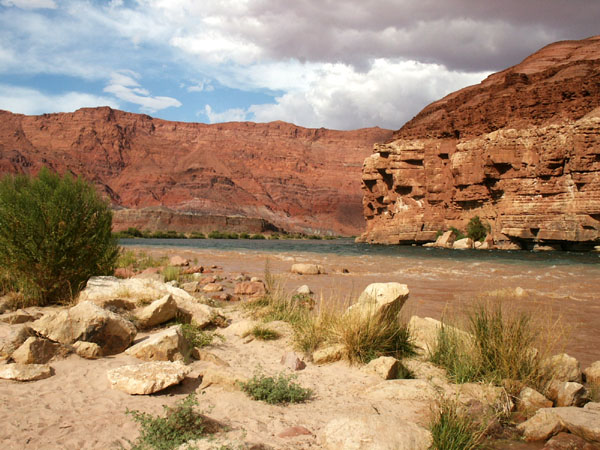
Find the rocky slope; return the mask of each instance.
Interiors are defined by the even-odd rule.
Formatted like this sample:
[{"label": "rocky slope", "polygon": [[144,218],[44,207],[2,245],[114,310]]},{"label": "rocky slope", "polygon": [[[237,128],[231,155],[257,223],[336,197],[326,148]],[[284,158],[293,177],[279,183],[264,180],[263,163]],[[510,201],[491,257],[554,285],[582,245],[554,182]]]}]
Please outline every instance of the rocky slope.
[{"label": "rocky slope", "polygon": [[[48,114],[40,116],[24,116],[0,110],[0,173],[36,172],[43,164],[61,172],[69,170],[92,181],[110,198],[114,205],[125,208],[164,207],[187,214],[171,219],[170,223],[186,223],[189,228],[190,213],[199,220],[198,224],[211,228],[210,216],[240,216],[265,221],[287,230],[311,232],[319,231],[350,235],[359,233],[364,227],[361,204],[360,169],[363,160],[370,153],[374,143],[387,141],[393,132],[377,128],[349,131],[301,128],[281,121],[264,124],[244,123],[206,124],[171,122],[103,107],[81,109],[73,113]],[[117,229],[143,224],[144,229],[160,223],[155,214],[146,212],[118,213],[124,219],[116,224]],[[223,218],[216,218],[213,225],[218,228]],[[139,218],[151,214],[146,222]]]},{"label": "rocky slope", "polygon": [[376,145],[374,153],[366,159],[363,168],[364,212],[368,227],[361,237],[362,241],[392,244],[435,240],[436,231],[453,226],[464,229],[470,218],[477,215],[490,224],[494,240],[528,248],[540,243],[570,248],[576,243],[591,245],[600,238],[600,93],[600,35],[589,39],[554,43],[533,54],[517,65],[490,76],[480,84],[460,90],[430,105],[394,134],[393,139],[386,144]]}]

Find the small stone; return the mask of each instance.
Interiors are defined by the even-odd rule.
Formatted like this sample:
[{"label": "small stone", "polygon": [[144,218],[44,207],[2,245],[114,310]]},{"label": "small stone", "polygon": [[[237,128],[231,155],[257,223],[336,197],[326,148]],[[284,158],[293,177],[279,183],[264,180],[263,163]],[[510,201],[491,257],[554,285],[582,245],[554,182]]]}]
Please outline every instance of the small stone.
[{"label": "small stone", "polygon": [[0,317],[0,321],[10,324],[20,324],[30,322],[38,319],[42,316],[39,314],[33,315],[23,310],[17,310],[17,311],[5,314]]},{"label": "small stone", "polygon": [[78,341],[73,344],[73,347],[77,355],[83,358],[88,359],[96,359],[102,356],[102,351],[101,347],[97,344],[90,342]]},{"label": "small stone", "polygon": [[302,295],[310,295],[313,293],[308,285],[303,285],[299,287],[298,288],[296,291],[297,294]]},{"label": "small stone", "polygon": [[223,290],[223,288],[220,284],[214,283],[209,283],[202,287],[204,292],[218,292]]},{"label": "small stone", "polygon": [[202,383],[198,389],[203,390],[211,386],[218,386],[228,391],[235,391],[240,390],[240,383],[244,383],[248,381],[248,377],[245,373],[243,374],[228,367],[210,367],[205,369],[202,375]]},{"label": "small stone", "polygon": [[192,357],[197,360],[202,361],[209,362],[218,366],[223,367],[228,367],[231,365],[213,353],[203,349],[198,348],[194,348],[192,352]]},{"label": "small stone", "polygon": [[380,377],[385,380],[396,379],[398,370],[399,364],[398,360],[392,357],[382,356],[371,361],[365,366],[364,370],[368,372],[372,373]]},{"label": "small stone", "polygon": [[556,381],[561,381],[582,382],[582,374],[579,362],[574,358],[565,353],[559,354],[546,359],[542,362],[542,366],[548,373],[552,375],[552,379]]},{"label": "small stone", "polygon": [[53,375],[53,371],[51,367],[46,364],[25,364],[13,363],[11,364],[7,364],[0,366],[0,378],[2,379],[18,381],[35,381],[47,378]]},{"label": "small stone", "polygon": [[49,341],[49,340],[36,337],[29,337],[19,348],[14,351],[11,357],[16,363],[25,364],[44,364],[51,360],[61,350],[61,345],[57,343]]},{"label": "small stone", "polygon": [[140,364],[124,366],[107,371],[107,376],[112,388],[120,390],[129,394],[145,395],[160,391],[170,386],[180,383],[191,370],[181,363],[165,362],[148,362]]},{"label": "small stone", "polygon": [[251,277],[250,282],[255,283],[262,282],[262,280],[258,277]]},{"label": "small stone", "polygon": [[587,391],[583,385],[573,382],[567,382],[553,381],[548,388],[548,397],[555,402],[555,406],[561,407],[570,406],[583,406],[587,400]]},{"label": "small stone", "polygon": [[289,352],[283,355],[280,362],[286,367],[292,370],[296,371],[303,370],[307,365],[293,352]]},{"label": "small stone", "polygon": [[196,293],[199,289],[199,283],[198,281],[194,281],[192,282],[182,283],[180,287],[187,292],[192,293]]}]

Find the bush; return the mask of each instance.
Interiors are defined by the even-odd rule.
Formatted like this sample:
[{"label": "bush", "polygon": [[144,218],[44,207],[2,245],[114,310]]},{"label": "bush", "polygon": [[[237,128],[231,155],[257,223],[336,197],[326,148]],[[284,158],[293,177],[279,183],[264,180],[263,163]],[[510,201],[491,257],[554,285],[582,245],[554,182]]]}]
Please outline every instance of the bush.
[{"label": "bush", "polygon": [[171,266],[166,266],[163,270],[163,275],[165,279],[165,282],[175,281],[179,281],[181,273],[181,271],[179,267]]},{"label": "bush", "polygon": [[489,232],[490,228],[489,224],[484,225],[480,220],[479,216],[475,216],[471,218],[467,226],[467,236],[474,241],[483,241]]},{"label": "bush", "polygon": [[262,325],[257,325],[251,329],[251,330],[244,334],[244,337],[251,335],[257,339],[262,340],[275,340],[280,338],[280,334],[276,331]]},{"label": "bush", "polygon": [[8,272],[15,287],[41,305],[72,299],[84,286],[92,275],[109,275],[113,273],[118,251],[116,239],[111,235],[112,214],[107,203],[100,198],[92,185],[80,178],[74,179],[69,173],[62,177],[43,168],[36,178],[22,175],[6,176],[0,180],[0,265]]},{"label": "bush", "polygon": [[240,383],[242,390],[255,400],[260,400],[272,404],[300,403],[309,399],[312,394],[311,390],[303,387],[293,381],[296,378],[292,375],[287,375],[281,373],[275,377],[268,377],[262,374],[255,374],[252,379],[245,383]]},{"label": "bush", "polygon": [[456,237],[456,240],[458,240],[462,239],[466,237],[464,233],[460,230],[455,227],[451,226],[453,227],[450,227],[450,230],[454,232]]},{"label": "bush", "polygon": [[201,438],[210,432],[210,424],[205,416],[195,411],[194,407],[198,404],[195,394],[191,394],[173,407],[164,406],[165,417],[155,417],[150,414],[134,410],[126,410],[126,414],[131,415],[134,421],[138,423],[141,427],[140,435],[133,445],[131,450],[168,450],[176,448],[189,441]]},{"label": "bush", "polygon": [[202,348],[210,345],[213,341],[215,337],[223,338],[221,335],[202,330],[196,323],[192,322],[193,323],[182,324],[181,327],[184,338],[192,348]]},{"label": "bush", "polygon": [[460,405],[450,400],[445,399],[440,402],[438,411],[434,419],[429,426],[432,436],[432,444],[430,448],[436,450],[468,450],[476,448],[481,439],[483,432],[465,412],[460,410]]}]

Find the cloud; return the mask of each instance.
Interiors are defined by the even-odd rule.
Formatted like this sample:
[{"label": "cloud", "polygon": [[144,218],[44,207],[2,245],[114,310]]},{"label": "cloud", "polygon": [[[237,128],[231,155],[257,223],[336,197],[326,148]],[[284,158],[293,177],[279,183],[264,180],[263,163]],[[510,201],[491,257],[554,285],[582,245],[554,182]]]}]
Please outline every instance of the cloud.
[{"label": "cloud", "polygon": [[245,121],[248,113],[244,109],[240,108],[235,108],[229,109],[223,112],[219,113],[213,111],[210,105],[205,105],[204,113],[208,118],[210,123],[230,122],[235,121]]},{"label": "cloud", "polygon": [[104,92],[111,93],[121,100],[140,105],[140,110],[145,112],[152,113],[170,107],[178,107],[183,104],[175,98],[160,96],[151,96],[149,91],[141,87],[136,79],[140,76],[133,71],[125,70],[124,71],[114,72],[111,76],[109,84],[104,88]]},{"label": "cloud", "polygon": [[109,106],[115,108],[119,108],[119,103],[111,98],[101,96],[97,96],[79,92],[70,92],[54,95],[49,95],[38,90],[24,87],[4,84],[0,84],[0,109],[4,109],[16,113],[33,115],[56,112],[71,112],[82,107],[86,107]]},{"label": "cloud", "polygon": [[13,6],[24,9],[56,9],[57,7],[56,3],[52,0],[1,0],[0,4],[7,7]]},{"label": "cloud", "polygon": [[[210,80],[204,80],[202,81],[195,81],[194,84],[187,86],[186,90],[189,92],[210,92],[214,91],[215,87],[211,84]],[[186,87],[183,83],[181,87]]]}]

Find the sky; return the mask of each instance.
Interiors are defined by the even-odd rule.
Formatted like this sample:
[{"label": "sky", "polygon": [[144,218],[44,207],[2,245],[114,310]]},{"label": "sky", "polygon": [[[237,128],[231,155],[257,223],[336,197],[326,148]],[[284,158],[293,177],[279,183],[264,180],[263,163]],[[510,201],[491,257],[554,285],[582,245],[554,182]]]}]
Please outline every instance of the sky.
[{"label": "sky", "polygon": [[397,130],[426,105],[462,87],[478,83],[489,74],[516,64],[541,47],[558,40],[586,38],[600,33],[600,0],[293,0],[0,0],[0,108],[23,114],[70,112],[82,107],[107,106],[169,120],[210,123],[240,121],[266,122],[280,120],[307,127],[347,130],[375,126]]}]

